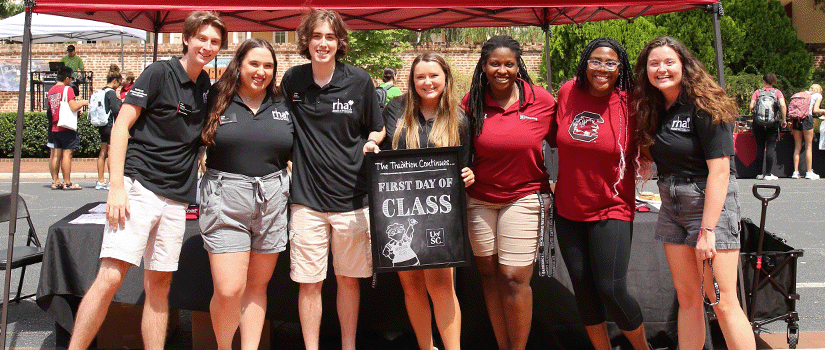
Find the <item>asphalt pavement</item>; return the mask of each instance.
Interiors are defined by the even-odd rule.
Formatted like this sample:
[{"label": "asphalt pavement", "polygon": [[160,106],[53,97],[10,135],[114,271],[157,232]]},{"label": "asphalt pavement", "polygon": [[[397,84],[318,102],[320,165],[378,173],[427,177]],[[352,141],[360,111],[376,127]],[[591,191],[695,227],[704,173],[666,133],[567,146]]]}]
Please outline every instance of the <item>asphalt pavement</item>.
[{"label": "asphalt pavement", "polygon": [[[785,239],[790,246],[804,250],[804,256],[799,259],[797,278],[797,290],[800,296],[797,307],[800,318],[800,332],[805,340],[806,334],[825,333],[825,219],[825,180],[813,180],[783,178],[776,181],[758,181],[751,179],[739,179],[742,217],[752,218],[758,225],[762,204],[752,195],[751,188],[756,183],[778,184],[781,188],[780,196],[769,203],[766,216],[766,229]],[[81,185],[84,190],[76,191],[51,191],[47,163],[40,161],[22,161],[19,193],[27,203],[41,241],[45,240],[50,225],[86,203],[106,200],[107,191],[94,189],[96,177],[95,163],[91,160],[77,160],[73,166],[73,181]],[[8,332],[6,346],[13,349],[44,348],[53,348],[55,343],[54,324],[50,316],[38,308],[31,298],[20,303],[10,305]],[[170,348],[183,348],[190,346],[191,328],[188,312],[183,311],[179,329],[170,343]],[[11,162],[3,159],[0,163],[0,192],[11,192]],[[37,265],[28,269],[23,289],[24,293],[36,292],[40,269]],[[786,330],[785,322],[779,321],[767,325],[762,331],[766,333],[784,334]],[[15,240],[18,245],[25,243],[25,224],[19,225]],[[8,238],[8,226],[4,223],[0,228],[0,240],[5,247]],[[643,190],[658,192],[654,180],[644,185]],[[16,285],[19,269],[12,273],[12,284]],[[821,348],[825,348],[823,340],[818,340]],[[0,278],[4,277],[4,271],[0,271]]]}]

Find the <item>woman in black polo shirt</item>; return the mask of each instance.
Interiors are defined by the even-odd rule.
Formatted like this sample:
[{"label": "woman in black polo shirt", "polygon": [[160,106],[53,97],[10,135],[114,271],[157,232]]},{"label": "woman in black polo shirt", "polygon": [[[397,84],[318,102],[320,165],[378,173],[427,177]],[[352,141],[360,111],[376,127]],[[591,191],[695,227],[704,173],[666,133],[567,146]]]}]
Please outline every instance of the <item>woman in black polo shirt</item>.
[{"label": "woman in black polo shirt", "polygon": [[[739,304],[736,289],[737,269],[740,247],[738,186],[732,161],[734,155],[732,125],[738,109],[736,104],[715,81],[685,45],[670,37],[665,36],[652,40],[640,53],[635,67],[636,89],[637,139],[641,148],[656,164],[659,175],[658,185],[662,200],[656,231],[656,239],[663,242],[679,304],[678,329],[679,349],[701,349],[705,340],[703,297],[707,296],[715,312],[729,349],[755,349],[755,341],[749,322]],[[718,282],[718,293],[714,293],[713,278]]]},{"label": "woman in black polo shirt", "polygon": [[260,39],[249,39],[241,44],[220,80],[209,90],[209,114],[202,133],[202,138],[207,147],[206,171],[201,183],[201,208],[199,220],[205,248],[209,253],[214,289],[214,293],[210,304],[213,326],[219,348],[230,348],[234,333],[240,324],[242,348],[258,348],[266,309],[266,289],[276,264],[279,252],[285,250],[287,239],[286,203],[289,192],[289,179],[286,168],[292,152],[293,136],[292,119],[274,77],[277,66],[274,50],[268,42]]},{"label": "woman in black polo shirt", "polygon": [[[470,161],[470,144],[469,124],[456,96],[453,77],[449,66],[444,58],[434,53],[425,53],[415,58],[411,65],[408,90],[401,98],[392,100],[383,113],[387,130],[387,143],[394,149],[409,149],[456,146],[463,146],[464,150],[461,160],[462,176],[465,186],[470,186],[474,181],[474,175],[468,166]],[[446,350],[460,350],[460,336],[461,314],[454,286],[453,268],[437,268],[432,269],[401,271],[397,272],[404,291],[406,308],[418,342],[419,349],[433,349],[430,305],[428,299],[428,293],[432,300],[436,323]]]}]

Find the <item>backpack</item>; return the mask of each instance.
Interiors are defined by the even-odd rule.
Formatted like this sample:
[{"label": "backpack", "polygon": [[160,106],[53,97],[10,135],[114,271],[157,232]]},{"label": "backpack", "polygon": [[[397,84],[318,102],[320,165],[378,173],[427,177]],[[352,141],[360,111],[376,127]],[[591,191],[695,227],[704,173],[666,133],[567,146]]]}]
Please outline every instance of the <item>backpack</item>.
[{"label": "backpack", "polygon": [[809,114],[809,110],[811,101],[812,93],[809,91],[803,91],[795,94],[791,97],[790,102],[788,106],[788,110],[787,114],[790,119],[795,120],[801,120],[806,118]]},{"label": "backpack", "polygon": [[754,111],[754,123],[761,126],[774,126],[778,119],[777,113],[778,101],[776,94],[776,89],[767,90],[765,89],[759,89],[759,90]]},{"label": "backpack", "polygon": [[110,87],[104,87],[104,88],[96,91],[92,94],[89,100],[89,115],[91,124],[98,127],[105,126],[109,123],[109,113],[105,105],[105,96],[108,88]]},{"label": "backpack", "polygon": [[388,102],[387,96],[388,90],[394,85],[390,84],[388,84],[381,86],[381,85],[375,88],[376,90],[377,97],[379,104],[379,106],[383,108]]}]

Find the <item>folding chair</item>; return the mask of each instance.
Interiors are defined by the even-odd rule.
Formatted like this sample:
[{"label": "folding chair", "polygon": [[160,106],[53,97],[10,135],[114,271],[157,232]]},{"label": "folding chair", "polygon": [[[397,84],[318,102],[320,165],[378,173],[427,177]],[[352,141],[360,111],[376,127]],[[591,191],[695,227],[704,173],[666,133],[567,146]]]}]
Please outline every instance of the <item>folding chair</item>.
[{"label": "folding chair", "polygon": [[[28,211],[27,206],[23,198],[18,195],[17,210],[16,219],[26,219],[29,226],[27,238],[25,246],[14,246],[12,260],[11,269],[21,267],[20,279],[16,297],[8,301],[18,302],[23,299],[34,296],[35,294],[21,296],[23,283],[27,266],[43,262],[44,253]],[[11,194],[5,193],[0,195],[0,225],[8,222],[12,216],[10,214],[10,204]],[[0,270],[5,270],[7,262],[7,248],[0,250]]]}]

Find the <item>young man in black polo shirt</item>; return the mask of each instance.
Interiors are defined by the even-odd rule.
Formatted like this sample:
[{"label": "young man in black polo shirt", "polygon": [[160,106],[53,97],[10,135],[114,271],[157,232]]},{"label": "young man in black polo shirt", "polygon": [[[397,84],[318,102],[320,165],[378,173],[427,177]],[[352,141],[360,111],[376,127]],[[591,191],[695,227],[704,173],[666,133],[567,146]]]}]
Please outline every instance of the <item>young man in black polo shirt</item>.
[{"label": "young man in black polo shirt", "polygon": [[79,306],[69,349],[87,349],[106,315],[109,304],[122,282],[129,267],[144,262],[144,277],[145,297],[142,322],[143,343],[146,349],[163,349],[168,315],[168,295],[173,271],[177,268],[185,227],[185,210],[189,202],[194,204],[197,174],[195,166],[201,131],[207,111],[206,99],[210,83],[208,75],[202,68],[216,56],[227,36],[226,26],[213,12],[196,11],[189,15],[184,24],[182,57],[154,63],[143,72],[127,95],[111,132],[110,155],[110,190],[107,201],[107,220],[101,250],[101,264],[96,279]]},{"label": "young man in black polo shirt", "polygon": [[328,254],[332,253],[337,285],[337,304],[342,336],[342,349],[355,349],[355,342],[360,294],[358,278],[370,277],[372,273],[367,196],[368,187],[364,153],[377,152],[384,135],[383,122],[371,77],[363,70],[337,61],[349,48],[347,31],[341,18],[336,12],[324,10],[311,10],[297,29],[299,53],[309,59],[312,63],[293,67],[286,72],[282,80],[283,91],[293,113],[296,137],[291,194],[290,251],[292,280],[300,283],[299,296],[299,313],[306,350],[318,350],[321,313],[321,286],[326,276]]}]

